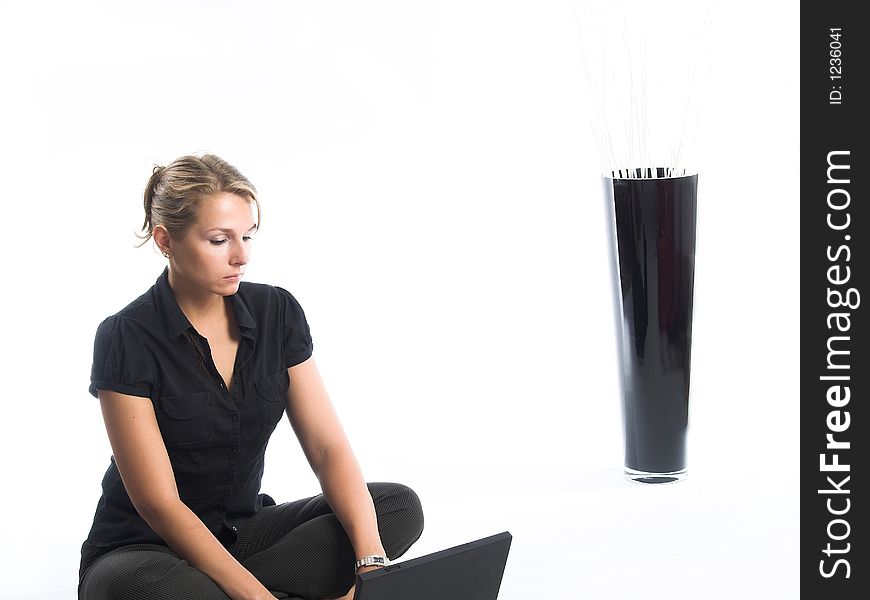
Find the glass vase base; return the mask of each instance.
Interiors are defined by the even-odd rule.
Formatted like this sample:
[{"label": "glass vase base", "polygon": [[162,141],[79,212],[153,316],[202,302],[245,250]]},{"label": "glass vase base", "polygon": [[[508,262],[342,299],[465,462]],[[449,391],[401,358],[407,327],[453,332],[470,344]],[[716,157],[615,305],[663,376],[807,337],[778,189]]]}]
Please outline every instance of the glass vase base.
[{"label": "glass vase base", "polygon": [[640,471],[625,467],[624,472],[625,477],[632,482],[643,484],[665,484],[679,482],[686,478],[687,472],[685,468],[677,471],[667,472],[652,472]]}]

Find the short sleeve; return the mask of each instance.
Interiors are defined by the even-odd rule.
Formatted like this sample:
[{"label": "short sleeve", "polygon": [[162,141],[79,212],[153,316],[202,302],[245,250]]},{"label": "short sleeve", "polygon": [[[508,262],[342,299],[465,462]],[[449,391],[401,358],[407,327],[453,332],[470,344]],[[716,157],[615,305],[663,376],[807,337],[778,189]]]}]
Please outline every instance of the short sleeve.
[{"label": "short sleeve", "polygon": [[122,316],[114,315],[102,321],[97,328],[94,344],[94,351],[89,392],[96,398],[98,389],[108,389],[135,396],[150,397],[154,379],[149,355],[138,337]]},{"label": "short sleeve", "polygon": [[283,321],[283,358],[286,369],[294,366],[308,359],[313,354],[313,344],[309,327],[303,309],[293,295],[282,287],[274,286],[279,293],[280,299],[280,310]]}]

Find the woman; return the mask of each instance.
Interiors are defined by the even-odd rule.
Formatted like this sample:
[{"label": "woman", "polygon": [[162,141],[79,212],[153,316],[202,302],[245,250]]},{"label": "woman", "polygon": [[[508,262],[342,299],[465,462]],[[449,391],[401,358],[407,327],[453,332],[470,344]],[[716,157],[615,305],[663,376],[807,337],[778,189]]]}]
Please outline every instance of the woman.
[{"label": "woman", "polygon": [[[250,254],[251,234],[259,229],[259,207],[254,186],[233,167],[214,155],[181,157],[165,167],[156,167],[145,189],[145,242],[150,236],[170,262],[152,287],[122,310],[101,322],[96,334],[90,393],[99,399],[113,455],[103,481],[92,528],[81,550],[79,600],[176,599],[352,598],[355,575],[402,555],[419,537],[424,523],[418,496],[406,485],[365,482],[314,363],[310,332],[301,306],[287,290],[277,286],[241,281]],[[266,443],[285,410],[306,456],[321,485],[323,494],[281,504],[259,491]]]}]

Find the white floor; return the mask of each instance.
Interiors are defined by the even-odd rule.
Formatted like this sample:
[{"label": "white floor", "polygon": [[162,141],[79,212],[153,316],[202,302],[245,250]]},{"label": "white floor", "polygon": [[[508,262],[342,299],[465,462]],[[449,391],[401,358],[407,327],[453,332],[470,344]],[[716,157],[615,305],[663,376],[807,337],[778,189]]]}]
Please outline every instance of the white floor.
[{"label": "white floor", "polygon": [[[683,482],[664,485],[641,485],[625,481],[619,469],[493,467],[431,470],[432,477],[414,485],[424,504],[426,521],[423,535],[401,561],[507,530],[514,536],[498,600],[558,598],[731,599],[789,599],[799,597],[798,554],[799,530],[798,475],[743,471],[725,477],[699,463]],[[75,585],[51,585],[62,578],[46,575],[42,591],[16,590],[12,597],[0,590],[0,597],[33,600],[75,598]],[[66,565],[63,578],[73,577],[77,562],[76,548],[54,548],[48,562]]]},{"label": "white floor", "polygon": [[[650,486],[627,482],[618,470],[593,472],[561,469],[551,471],[515,472],[498,490],[481,482],[456,488],[466,490],[466,496],[427,503],[427,530],[407,558],[507,530],[514,535],[499,600],[555,598],[627,598],[782,599],[799,598],[797,478],[771,486],[766,474],[726,478],[713,473],[691,473],[687,479],[675,484]],[[784,492],[791,488],[795,495],[790,500]]]}]

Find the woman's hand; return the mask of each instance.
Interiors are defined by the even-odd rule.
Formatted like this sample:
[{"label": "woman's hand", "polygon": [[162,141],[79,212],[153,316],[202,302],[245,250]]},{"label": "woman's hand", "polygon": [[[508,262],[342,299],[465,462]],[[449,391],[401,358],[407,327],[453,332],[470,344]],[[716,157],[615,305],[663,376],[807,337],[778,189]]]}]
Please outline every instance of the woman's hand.
[{"label": "woman's hand", "polygon": [[356,571],[358,575],[369,571],[383,568],[383,566],[379,565],[367,565],[369,566],[364,566],[357,569],[357,571]]}]

